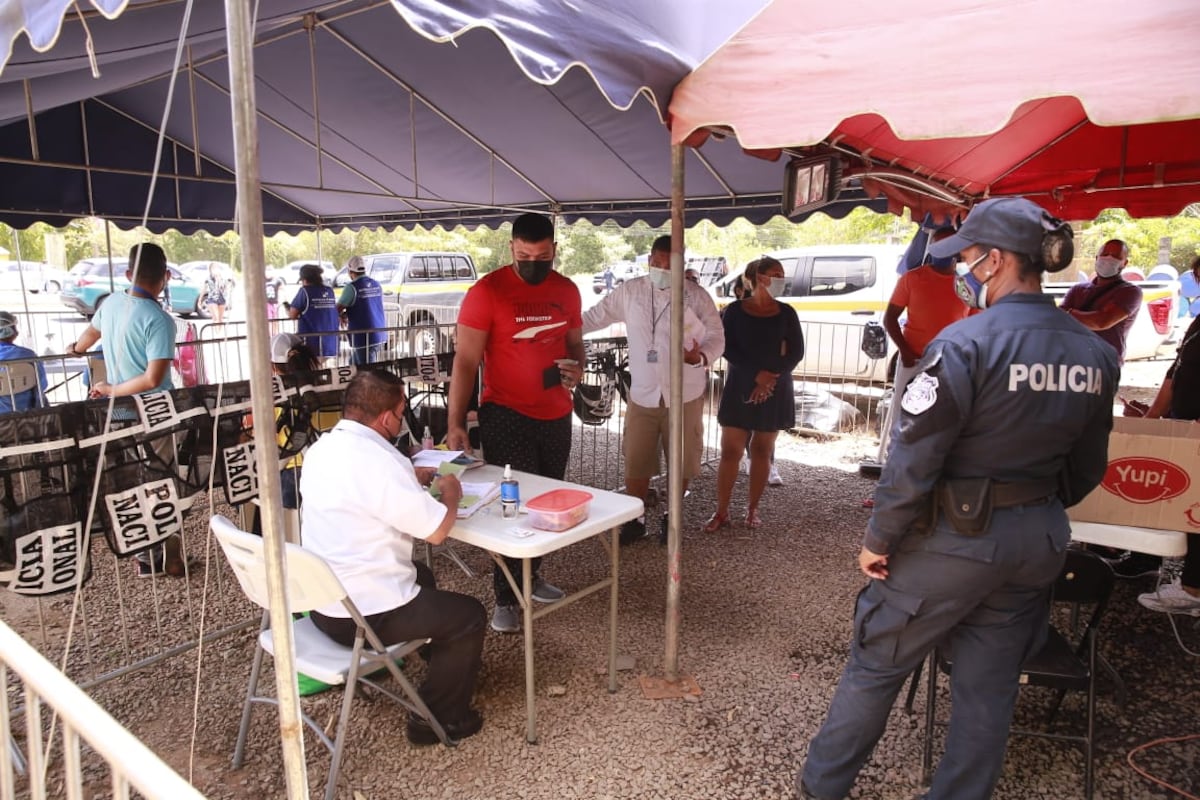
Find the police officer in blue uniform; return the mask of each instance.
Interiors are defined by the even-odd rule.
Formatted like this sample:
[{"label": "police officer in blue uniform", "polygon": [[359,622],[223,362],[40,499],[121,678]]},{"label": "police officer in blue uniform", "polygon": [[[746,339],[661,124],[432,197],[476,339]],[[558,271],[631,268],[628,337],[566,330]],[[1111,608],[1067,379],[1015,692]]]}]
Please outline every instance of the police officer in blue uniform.
[{"label": "police officer in blue uniform", "polygon": [[829,800],[846,796],[883,731],[890,709],[906,678],[936,645],[950,648],[954,660],[951,721],[945,750],[926,800],[979,800],[990,797],[1001,770],[1023,660],[1042,643],[1049,611],[1049,591],[1064,562],[1070,531],[1064,508],[1082,499],[1103,478],[1118,370],[1114,350],[1062,311],[1041,290],[1041,272],[1063,269],[1074,255],[1070,228],[1024,198],[1000,198],[979,203],[956,234],[931,246],[934,258],[959,254],[957,290],[964,302],[986,311],[949,326],[929,345],[903,398],[894,449],[879,482],[858,564],[871,581],[857,599],[850,657],[823,726],[813,740],[797,783],[801,798]]},{"label": "police officer in blue uniform", "polygon": [[[337,355],[340,323],[336,299],[332,288],[325,285],[322,279],[322,267],[317,264],[306,264],[300,268],[301,287],[287,308],[290,318],[298,320],[297,332],[308,346],[313,350],[323,365],[323,360]],[[319,336],[307,335],[328,331],[329,335]]]},{"label": "police officer in blue uniform", "polygon": [[348,273],[352,278],[351,282],[345,285],[337,302],[339,312],[344,315],[352,352],[352,363],[358,367],[378,360],[378,355],[387,335],[379,329],[386,326],[382,297],[383,293],[381,285],[366,274],[365,264],[360,256],[353,256],[348,262]]}]

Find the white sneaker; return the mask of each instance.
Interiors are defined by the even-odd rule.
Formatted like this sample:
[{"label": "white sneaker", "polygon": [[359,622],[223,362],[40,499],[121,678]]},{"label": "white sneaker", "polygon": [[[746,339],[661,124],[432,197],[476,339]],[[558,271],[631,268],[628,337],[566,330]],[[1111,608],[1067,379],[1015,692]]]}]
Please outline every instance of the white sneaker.
[{"label": "white sneaker", "polygon": [[740,462],[739,467],[739,473],[743,475],[749,475],[749,460],[745,457],[743,457]]},{"label": "white sneaker", "polygon": [[1166,613],[1183,614],[1200,617],[1200,597],[1185,591],[1179,581],[1159,586],[1157,591],[1139,595],[1138,600],[1140,604],[1151,610]]},{"label": "white sneaker", "polygon": [[771,464],[768,479],[768,485],[775,486],[781,486],[785,484],[775,464]]}]

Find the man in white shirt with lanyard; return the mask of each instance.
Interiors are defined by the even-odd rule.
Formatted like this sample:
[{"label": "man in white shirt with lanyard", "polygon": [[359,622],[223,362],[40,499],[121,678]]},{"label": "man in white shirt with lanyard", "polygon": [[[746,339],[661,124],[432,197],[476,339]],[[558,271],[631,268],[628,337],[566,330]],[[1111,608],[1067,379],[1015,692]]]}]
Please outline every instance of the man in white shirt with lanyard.
[{"label": "man in white shirt with lanyard", "polygon": [[[582,315],[584,334],[593,332],[618,322],[626,323],[631,381],[623,442],[625,461],[625,493],[646,500],[651,478],[660,473],[659,451],[665,452],[668,444],[671,356],[670,335],[670,236],[659,236],[651,246],[648,275],[624,282]],[[684,451],[684,483],[699,474],[703,447],[703,410],[709,365],[723,354],[725,342],[722,322],[711,295],[696,283],[684,281],[685,327],[683,347]],[[644,518],[624,524],[621,535],[622,544],[634,541],[646,535]]]}]

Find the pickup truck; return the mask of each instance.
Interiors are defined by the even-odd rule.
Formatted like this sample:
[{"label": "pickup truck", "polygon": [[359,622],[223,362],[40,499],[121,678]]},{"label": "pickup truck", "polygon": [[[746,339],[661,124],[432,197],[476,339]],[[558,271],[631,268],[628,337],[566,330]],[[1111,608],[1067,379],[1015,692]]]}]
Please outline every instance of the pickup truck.
[{"label": "pickup truck", "polygon": [[[1126,360],[1152,359],[1158,356],[1160,350],[1172,337],[1172,328],[1177,316],[1180,293],[1180,283],[1174,280],[1142,280],[1133,282],[1142,289],[1143,301],[1137,317],[1129,330],[1126,341]],[[1043,284],[1043,291],[1052,296],[1060,303],[1074,283],[1068,282],[1051,282]]]}]

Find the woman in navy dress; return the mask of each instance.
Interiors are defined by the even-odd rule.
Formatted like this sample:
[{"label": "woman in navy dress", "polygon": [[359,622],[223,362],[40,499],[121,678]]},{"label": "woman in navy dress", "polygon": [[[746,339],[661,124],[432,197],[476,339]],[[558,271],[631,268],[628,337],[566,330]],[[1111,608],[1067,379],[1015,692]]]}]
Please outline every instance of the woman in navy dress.
[{"label": "woman in navy dress", "polygon": [[725,359],[728,367],[717,418],[722,428],[720,465],[718,471],[718,507],[703,529],[708,533],[729,526],[729,505],[740,459],[749,441],[750,460],[749,491],[745,523],[747,527],[756,528],[763,524],[757,510],[767,479],[777,431],[795,426],[795,411],[792,372],[803,356],[804,348],[801,328],[794,309],[775,300],[785,288],[784,269],[778,260],[764,256],[746,266],[745,274],[751,287],[744,298],[731,304],[725,311],[723,319],[726,339]]}]

